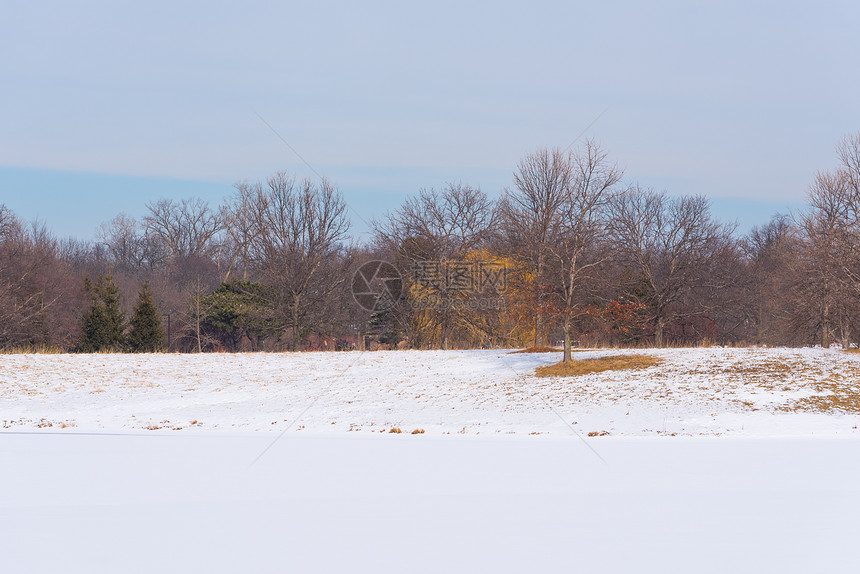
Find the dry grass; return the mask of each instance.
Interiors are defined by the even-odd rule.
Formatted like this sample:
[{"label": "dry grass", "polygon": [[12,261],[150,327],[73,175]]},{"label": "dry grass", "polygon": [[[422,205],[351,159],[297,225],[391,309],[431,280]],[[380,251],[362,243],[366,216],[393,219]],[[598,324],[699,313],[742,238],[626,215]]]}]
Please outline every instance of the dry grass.
[{"label": "dry grass", "polygon": [[[798,358],[770,359],[753,362],[739,361],[728,365],[712,367],[709,372],[732,386],[755,387],[767,393],[792,393],[801,392],[813,394],[799,398],[788,398],[774,407],[781,412],[839,413],[846,414],[860,414],[860,387],[854,382],[860,380],[860,369],[851,362],[842,363],[838,371],[831,370],[836,366],[810,363]],[[742,405],[751,410],[757,410],[754,403],[749,401],[738,401]],[[850,349],[845,352],[857,353],[857,349]]]},{"label": "dry grass", "polygon": [[535,347],[530,347],[525,349],[514,351],[510,354],[531,353],[550,353],[559,352],[562,350],[553,347],[547,346],[537,346]]},{"label": "dry grass", "polygon": [[746,379],[762,379],[773,380],[779,378],[788,378],[801,372],[806,372],[810,366],[798,361],[789,361],[772,359],[750,363],[741,361],[726,365],[715,366],[711,369],[713,373],[721,375],[734,375],[742,377]]},{"label": "dry grass", "polygon": [[856,348],[843,349],[843,352],[853,354],[860,354],[860,348],[854,347]]},{"label": "dry grass", "polygon": [[402,433],[402,430],[398,427],[393,427],[387,432],[391,433],[398,434]]},{"label": "dry grass", "polygon": [[417,434],[424,434],[424,429],[418,428],[416,428],[410,433],[414,435]]},{"label": "dry grass", "polygon": [[16,354],[62,354],[68,351],[57,346],[45,345],[22,345],[20,346],[16,346],[0,348],[0,354],[7,354],[11,355]]},{"label": "dry grass", "polygon": [[536,375],[540,377],[565,377],[582,375],[607,371],[637,369],[643,369],[659,365],[661,360],[651,356],[634,354],[632,355],[620,355],[601,357],[563,362],[536,368]]},{"label": "dry grass", "polygon": [[812,412],[829,413],[834,412],[848,414],[856,414],[860,413],[860,395],[848,392],[843,392],[839,393],[829,394],[808,397],[800,399],[788,405],[781,407],[780,410],[786,412]]}]

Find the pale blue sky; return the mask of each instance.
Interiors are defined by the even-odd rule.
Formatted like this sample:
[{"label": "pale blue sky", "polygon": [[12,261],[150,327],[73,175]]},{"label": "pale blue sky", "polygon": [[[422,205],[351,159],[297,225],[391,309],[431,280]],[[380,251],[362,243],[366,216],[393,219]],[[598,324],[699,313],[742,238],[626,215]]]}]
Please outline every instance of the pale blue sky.
[{"label": "pale blue sky", "polygon": [[90,238],[96,226],[121,211],[140,216],[147,200],[195,195],[218,202],[237,180],[262,178],[279,169],[313,175],[254,114],[259,113],[320,172],[333,179],[362,218],[398,205],[406,193],[454,179],[479,186],[492,195],[507,185],[519,156],[541,146],[566,146],[605,109],[590,131],[626,169],[628,179],[672,193],[701,193],[713,198],[716,214],[748,225],[765,222],[771,213],[800,205],[816,170],[834,166],[834,147],[845,134],[860,130],[859,4],[852,2],[793,3],[789,2],[437,2],[414,5],[401,2],[134,2],[40,2],[4,1],[0,47],[0,199],[25,219],[42,218],[58,233]]}]

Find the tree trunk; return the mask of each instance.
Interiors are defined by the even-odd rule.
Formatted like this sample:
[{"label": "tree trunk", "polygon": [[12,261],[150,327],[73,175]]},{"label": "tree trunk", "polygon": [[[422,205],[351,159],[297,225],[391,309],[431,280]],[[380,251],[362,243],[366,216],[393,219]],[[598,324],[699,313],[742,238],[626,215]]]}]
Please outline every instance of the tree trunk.
[{"label": "tree trunk", "polygon": [[850,335],[850,328],[844,316],[845,315],[841,315],[839,321],[840,343],[843,349],[849,349],[851,344]]},{"label": "tree trunk", "polygon": [[198,295],[196,318],[196,333],[197,349],[198,353],[202,353],[201,331],[200,326],[200,312],[199,297]]},{"label": "tree trunk", "polygon": [[665,319],[662,317],[658,317],[656,325],[654,339],[654,346],[658,348],[662,348],[664,344],[664,331]]},{"label": "tree trunk", "polygon": [[196,311],[195,316],[197,347],[198,353],[202,353],[201,331],[200,326],[200,314],[201,316],[200,299],[201,297],[200,280],[198,276],[197,281],[197,291],[195,299],[196,307]]},{"label": "tree trunk", "polygon": [[537,308],[535,316],[535,327],[534,346],[537,347],[544,344],[543,333],[544,328],[543,313],[543,301],[544,299],[541,284],[541,280],[543,275],[544,263],[544,255],[540,253],[538,259],[537,273],[535,279],[537,283],[536,285],[537,293],[536,291]]},{"label": "tree trunk", "polygon": [[449,311],[443,307],[440,309],[442,314],[440,325],[440,339],[439,343],[442,350],[448,350],[449,346],[449,332],[448,319],[449,321],[448,313]]},{"label": "tree trunk", "polygon": [[293,299],[292,318],[293,333],[292,342],[292,351],[296,352],[300,350],[300,340],[299,317],[299,313],[300,295],[294,295]]},{"label": "tree trunk", "polygon": [[571,328],[569,319],[565,319],[564,326],[564,343],[563,362],[568,362],[572,361],[571,350],[571,341],[570,332]]},{"label": "tree trunk", "polygon": [[756,344],[761,345],[764,338],[764,322],[763,297],[761,293],[759,293],[758,300],[757,318],[756,333]]}]

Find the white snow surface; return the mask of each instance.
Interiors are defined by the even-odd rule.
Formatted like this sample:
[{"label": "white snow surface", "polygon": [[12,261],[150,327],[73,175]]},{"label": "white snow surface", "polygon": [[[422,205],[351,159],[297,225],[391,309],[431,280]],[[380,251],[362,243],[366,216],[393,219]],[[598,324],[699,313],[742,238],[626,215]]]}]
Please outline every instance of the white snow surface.
[{"label": "white snow surface", "polygon": [[638,351],[604,350],[576,352],[577,358],[639,352],[661,357],[662,365],[642,370],[614,371],[569,378],[535,378],[535,367],[559,361],[559,354],[515,354],[499,350],[254,354],[192,354],[0,355],[0,429],[67,428],[79,431],[112,430],[270,432],[306,433],[383,432],[396,427],[407,433],[420,428],[427,434],[542,434],[560,436],[594,433],[615,436],[829,436],[860,435],[860,355],[827,349],[698,348]]},{"label": "white snow surface", "polygon": [[[709,349],[642,351],[664,359],[661,365],[640,371],[610,372],[566,379],[533,377],[535,367],[557,361],[558,355],[509,354],[504,351],[206,355],[1,355],[0,369],[0,573],[96,573],[515,572],[854,573],[860,560],[860,436],[856,435],[860,356],[824,349]],[[577,352],[579,358],[631,351]]]},{"label": "white snow surface", "polygon": [[284,436],[255,465],[250,463],[272,440],[268,435],[205,434],[85,435],[54,431],[18,434],[0,432],[0,571],[7,573],[259,573],[368,572],[524,573],[537,572],[700,573],[855,573],[860,559],[858,516],[860,509],[860,441],[853,439],[695,437],[603,438],[594,442],[606,465],[575,437],[393,436],[362,434]]}]

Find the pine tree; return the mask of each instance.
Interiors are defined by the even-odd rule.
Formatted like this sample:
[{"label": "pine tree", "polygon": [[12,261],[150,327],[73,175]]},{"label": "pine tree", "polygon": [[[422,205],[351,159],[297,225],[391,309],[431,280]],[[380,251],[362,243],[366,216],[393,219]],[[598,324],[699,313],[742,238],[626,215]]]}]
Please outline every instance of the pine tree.
[{"label": "pine tree", "polygon": [[272,296],[266,287],[260,284],[241,280],[234,280],[221,284],[213,293],[199,298],[200,305],[204,310],[199,313],[201,324],[207,334],[216,338],[230,351],[238,351],[242,340],[246,338],[250,341],[252,349],[257,350],[265,339],[275,335],[278,331],[271,307],[268,303]]},{"label": "pine tree", "polygon": [[121,294],[111,275],[109,274],[103,278],[101,297],[104,305],[109,348],[118,349],[124,345],[125,316],[120,307]]},{"label": "pine tree", "polygon": [[144,283],[138,295],[138,300],[131,321],[131,326],[127,341],[128,349],[132,352],[156,352],[164,350],[164,334],[159,314],[153,302],[148,283]]},{"label": "pine tree", "polygon": [[117,350],[122,347],[124,340],[125,318],[120,308],[120,293],[110,274],[99,277],[94,284],[87,276],[84,282],[84,289],[91,301],[90,310],[83,316],[81,337],[76,348],[80,352],[96,352],[110,350]]}]

